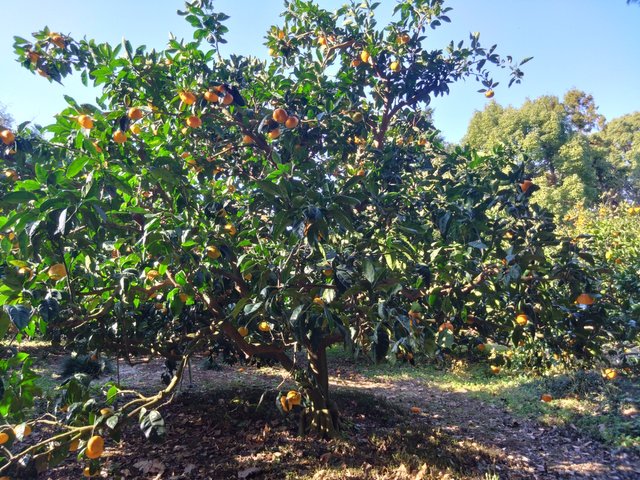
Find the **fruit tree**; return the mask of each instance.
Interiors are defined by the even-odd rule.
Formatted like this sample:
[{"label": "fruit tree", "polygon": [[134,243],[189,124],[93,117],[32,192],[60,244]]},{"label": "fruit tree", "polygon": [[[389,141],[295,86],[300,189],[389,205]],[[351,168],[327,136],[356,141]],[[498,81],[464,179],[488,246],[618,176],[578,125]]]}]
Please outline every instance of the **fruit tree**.
[{"label": "fruit tree", "polygon": [[[41,138],[22,126],[5,139],[0,197],[3,260],[0,298],[6,306],[2,318],[3,336],[12,321],[21,336],[43,333],[89,355],[158,356],[166,359],[166,388],[153,397],[133,396],[114,385],[96,393],[83,378],[73,378],[62,387],[62,396],[52,408],[54,437],[20,451],[21,434],[9,433],[13,453],[5,468],[28,457],[39,466],[51,464],[77,448],[94,472],[107,436],[116,436],[125,420],[137,418],[150,438],[164,430],[160,414],[152,408],[171,396],[191,355],[225,344],[242,356],[280,363],[292,376],[299,388],[275,399],[279,409],[300,413],[300,431],[332,436],[339,426],[339,409],[330,397],[326,349],[337,342],[374,356],[413,359],[414,353],[437,354],[457,352],[480,359],[490,355],[496,371],[510,360],[507,348],[520,349],[529,365],[539,365],[568,350],[581,359],[592,354],[607,331],[596,281],[582,266],[590,258],[569,239],[557,238],[550,215],[527,201],[536,188],[523,169],[498,150],[481,155],[467,148],[444,148],[426,110],[432,98],[449,93],[450,84],[466,77],[480,82],[480,92],[491,98],[498,87],[490,72],[506,68],[512,83],[521,81],[520,65],[482,45],[477,34],[441,49],[427,49],[428,32],[451,20],[442,0],[401,0],[388,24],[378,26],[374,2],[353,2],[331,13],[311,1],[287,0],[282,24],[267,32],[269,60],[220,54],[217,46],[224,42],[226,16],[213,10],[211,0],[195,0],[180,13],[194,28],[192,41],[171,40],[164,51],[77,39],[45,29],[29,40],[16,37],[15,49],[24,67],[54,82],[75,72],[102,90],[96,105],[78,103],[72,99]],[[23,421],[27,407],[17,394],[2,404],[4,417]],[[593,295],[594,303],[585,307],[574,303],[580,294]],[[294,349],[306,352],[307,361],[292,353]]]}]

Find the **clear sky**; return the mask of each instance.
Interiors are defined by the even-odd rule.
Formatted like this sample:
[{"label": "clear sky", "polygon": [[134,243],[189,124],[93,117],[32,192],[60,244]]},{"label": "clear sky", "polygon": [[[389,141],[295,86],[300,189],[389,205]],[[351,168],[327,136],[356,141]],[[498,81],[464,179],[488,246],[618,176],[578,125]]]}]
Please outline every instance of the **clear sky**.
[{"label": "clear sky", "polygon": [[[523,83],[506,89],[508,76],[499,74],[495,79],[502,80],[494,98],[501,104],[519,106],[525,99],[547,94],[562,96],[567,90],[575,87],[592,94],[601,112],[609,119],[640,110],[640,5],[626,5],[626,0],[449,0],[451,23],[433,32],[427,43],[435,48],[442,48],[451,40],[468,39],[469,32],[480,31],[482,45],[498,44],[498,52],[515,58],[536,57],[525,68]],[[44,124],[51,122],[53,115],[66,106],[61,96],[66,93],[83,102],[92,102],[96,93],[82,86],[78,78],[66,80],[64,88],[33,75],[16,63],[12,49],[13,35],[26,36],[48,24],[53,31],[118,43],[124,36],[135,45],[144,44],[150,47],[163,48],[171,31],[178,37],[191,37],[190,26],[174,13],[185,4],[180,0],[115,0],[103,1],[69,0],[54,2],[47,0],[31,0],[15,1],[1,0],[3,5],[2,26],[0,33],[0,101],[17,122],[29,120]],[[230,15],[227,52],[267,57],[263,37],[269,26],[278,23],[282,0],[217,0],[218,9]],[[436,127],[442,130],[446,139],[455,142],[462,138],[473,111],[483,109],[486,99],[475,91],[481,87],[472,80],[454,86],[450,96],[433,101]],[[322,7],[331,8],[343,4],[343,0],[319,0]],[[381,13],[390,12],[395,0],[382,0]]]}]

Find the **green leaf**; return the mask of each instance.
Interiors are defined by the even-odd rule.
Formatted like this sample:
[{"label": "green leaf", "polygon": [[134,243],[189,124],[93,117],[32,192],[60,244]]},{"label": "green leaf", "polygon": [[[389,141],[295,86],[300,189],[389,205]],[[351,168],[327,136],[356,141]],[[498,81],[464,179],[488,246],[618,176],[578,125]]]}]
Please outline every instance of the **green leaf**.
[{"label": "green leaf", "polygon": [[0,204],[7,205],[16,205],[34,200],[38,198],[34,193],[25,191],[17,191],[6,194],[0,200]]},{"label": "green leaf", "polygon": [[70,179],[74,177],[81,172],[90,159],[83,156],[84,157],[79,157],[72,162],[72,163],[68,165],[66,172],[66,178]]}]

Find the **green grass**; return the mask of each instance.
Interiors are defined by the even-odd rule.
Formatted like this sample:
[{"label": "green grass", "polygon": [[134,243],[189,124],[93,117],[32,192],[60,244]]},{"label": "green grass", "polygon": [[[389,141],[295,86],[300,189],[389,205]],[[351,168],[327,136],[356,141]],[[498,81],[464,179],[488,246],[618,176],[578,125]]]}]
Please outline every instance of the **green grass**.
[{"label": "green grass", "polygon": [[[620,376],[613,381],[606,381],[596,371],[580,371],[537,377],[503,371],[498,375],[491,374],[487,365],[474,365],[454,371],[450,369],[438,369],[431,365],[412,367],[406,364],[385,364],[377,365],[361,362],[355,368],[360,373],[371,379],[389,380],[407,379],[420,380],[433,387],[444,391],[459,393],[505,408],[516,417],[536,420],[544,425],[573,426],[587,435],[614,447],[625,447],[640,450],[640,383],[637,376]],[[346,354],[334,348],[331,353],[332,359],[344,359]],[[550,393],[554,399],[548,404],[539,399],[543,393]]]}]

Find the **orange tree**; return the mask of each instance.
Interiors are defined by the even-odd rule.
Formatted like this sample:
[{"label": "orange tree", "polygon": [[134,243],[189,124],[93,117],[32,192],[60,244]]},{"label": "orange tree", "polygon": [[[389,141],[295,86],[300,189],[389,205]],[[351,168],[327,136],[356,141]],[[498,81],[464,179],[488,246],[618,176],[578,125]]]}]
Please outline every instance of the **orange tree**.
[{"label": "orange tree", "polygon": [[[607,329],[598,302],[580,309],[573,301],[581,294],[595,292],[596,281],[582,266],[590,258],[568,239],[557,238],[549,214],[527,202],[534,188],[522,168],[498,150],[484,156],[468,149],[443,147],[425,109],[433,97],[448,93],[451,82],[470,77],[481,82],[480,92],[491,97],[496,86],[487,67],[510,69],[512,84],[522,77],[519,65],[480,45],[479,35],[437,51],[423,48],[428,31],[450,20],[441,0],[398,1],[392,22],[377,26],[374,3],[356,2],[331,13],[308,1],[287,1],[283,25],[271,29],[266,38],[271,60],[219,55],[218,45],[224,41],[226,15],[214,12],[208,0],[190,2],[182,14],[194,27],[194,41],[171,40],[163,52],[132,47],[127,41],[115,47],[42,30],[31,40],[16,37],[15,49],[24,66],[55,82],[74,71],[103,90],[97,105],[77,104],[72,98],[42,139],[20,126],[14,138],[7,138],[0,197],[3,259],[0,297],[3,301],[2,334],[13,321],[18,336],[55,333],[77,351],[123,356],[154,355],[166,358],[166,389],[151,397],[136,396],[113,385],[97,390],[81,375],[65,382],[47,417],[20,426],[45,424],[59,433],[23,450],[21,429],[8,430],[7,468],[27,459],[38,468],[60,461],[71,447],[91,459],[88,473],[95,471],[100,443],[91,437],[117,434],[125,420],[137,418],[148,437],[163,432],[161,415],[151,408],[170,398],[191,355],[225,342],[244,356],[279,362],[299,384],[298,390],[277,396],[276,404],[285,412],[300,410],[300,432],[315,431],[330,437],[339,426],[338,408],[329,396],[326,348],[338,342],[383,356],[413,358],[414,352],[465,354],[476,358],[491,352],[495,363],[509,363],[499,347],[522,348],[530,365],[539,366],[568,349],[585,358],[595,351]],[[4,419],[23,420],[29,405],[18,402],[34,390],[12,388],[1,405]],[[5,366],[6,377],[20,365],[29,372],[28,359]],[[291,354],[294,347],[307,352],[306,363]]]}]

